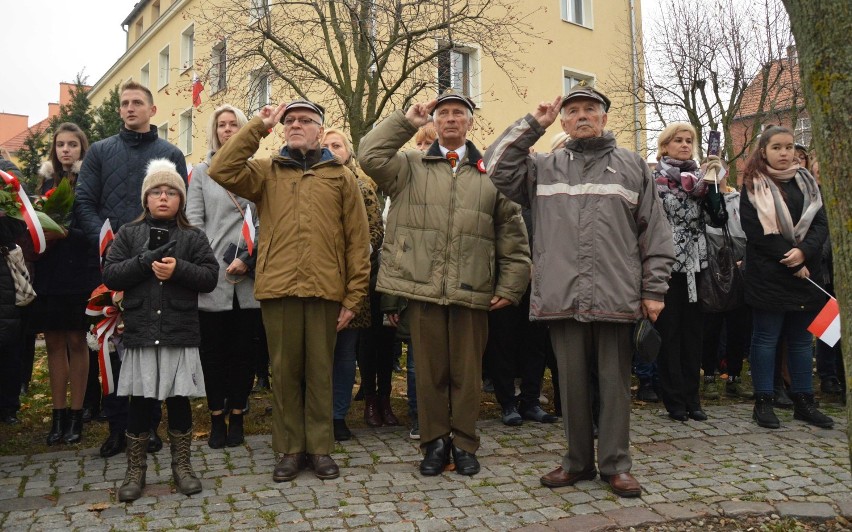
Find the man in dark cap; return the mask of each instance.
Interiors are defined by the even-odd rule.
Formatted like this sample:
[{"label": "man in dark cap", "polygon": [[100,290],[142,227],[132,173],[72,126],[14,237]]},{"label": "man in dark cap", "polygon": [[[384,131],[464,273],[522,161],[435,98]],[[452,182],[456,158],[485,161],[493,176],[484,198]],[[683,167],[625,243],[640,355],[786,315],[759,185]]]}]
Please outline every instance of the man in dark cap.
[{"label": "man in dark cap", "polygon": [[[333,446],[332,411],[332,362],[337,331],[345,328],[366,296],[369,278],[369,233],[365,207],[354,175],[320,144],[323,133],[324,108],[308,100],[296,100],[287,104],[266,107],[224,145],[212,160],[208,175],[231,192],[256,203],[259,217],[255,295],[260,302],[268,342],[272,373],[273,407],[272,449],[282,456],[272,472],[276,482],[292,480],[308,465],[321,480],[339,477],[338,467],[330,456]],[[253,158],[260,142],[279,122],[283,125],[286,144],[276,156],[263,159]]]},{"label": "man in dark cap", "polygon": [[[559,468],[541,477],[541,484],[550,487],[568,486],[596,477],[590,386],[593,372],[596,368],[601,401],[597,464],[602,477],[620,497],[638,497],[641,493],[640,483],[630,474],[632,464],[629,449],[631,343],[630,330],[643,315],[654,321],[661,311],[674,258],[671,231],[656,195],[654,180],[644,160],[638,154],[617,147],[614,135],[605,129],[610,100],[598,90],[581,84],[552,102],[541,102],[534,112],[513,123],[486,152],[487,172],[497,189],[525,207],[531,207],[533,214],[535,271],[530,307],[531,320],[549,320],[552,344],[557,359],[568,449]],[[551,154],[529,154],[529,150],[561,113],[561,127],[571,138]]]},{"label": "man in dark cap", "polygon": [[[481,469],[475,455],[480,443],[476,430],[480,401],[481,362],[487,338],[488,311],[518,303],[528,283],[530,266],[526,232],[518,206],[499,193],[486,176],[479,151],[466,137],[473,123],[474,102],[462,95],[447,91],[436,99],[392,114],[362,139],[359,161],[364,169],[391,198],[377,290],[410,299],[408,309],[417,376],[418,418],[424,457],[419,468],[423,475],[439,475],[448,465],[451,453],[457,473],[471,476]],[[427,152],[398,150],[424,125],[433,120],[438,137]]]}]

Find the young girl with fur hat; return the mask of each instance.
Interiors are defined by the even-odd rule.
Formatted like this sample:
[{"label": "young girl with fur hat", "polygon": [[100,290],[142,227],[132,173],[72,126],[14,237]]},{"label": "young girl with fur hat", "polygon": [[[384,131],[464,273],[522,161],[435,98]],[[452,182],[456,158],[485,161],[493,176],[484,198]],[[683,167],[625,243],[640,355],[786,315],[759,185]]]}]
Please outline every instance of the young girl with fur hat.
[{"label": "young girl with fur hat", "polygon": [[[126,348],[116,394],[130,397],[127,435],[127,473],[118,493],[118,501],[132,501],[140,498],[145,484],[146,458],[151,401],[165,400],[168,411],[173,477],[178,490],[187,495],[200,492],[203,487],[191,468],[190,455],[192,417],[189,398],[206,396],[199,354],[200,339],[197,302],[198,294],[212,291],[217,284],[218,264],[204,232],[190,225],[184,213],[187,189],[173,162],[157,158],[149,163],[141,194],[144,211],[140,218],[120,229],[107,256],[103,273],[104,284],[111,289],[124,291],[123,310],[124,330],[122,341]],[[148,244],[153,231],[164,230],[169,234],[166,243],[155,247]]]}]

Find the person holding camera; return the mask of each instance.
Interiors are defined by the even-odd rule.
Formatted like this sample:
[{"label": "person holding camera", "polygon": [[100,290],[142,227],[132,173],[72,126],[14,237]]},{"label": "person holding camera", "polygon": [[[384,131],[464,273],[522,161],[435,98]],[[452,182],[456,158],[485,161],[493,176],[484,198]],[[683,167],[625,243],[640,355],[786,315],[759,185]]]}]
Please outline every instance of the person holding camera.
[{"label": "person holding camera", "polygon": [[118,500],[124,502],[139,499],[145,484],[146,458],[152,403],[166,401],[174,482],[179,492],[188,495],[201,492],[201,484],[191,468],[190,457],[192,415],[189,398],[205,395],[204,377],[199,354],[200,335],[198,312],[198,294],[210,292],[215,288],[219,266],[205,234],[199,229],[191,226],[184,213],[186,194],[184,182],[171,161],[161,159],[150,162],[141,195],[144,212],[137,220],[121,228],[106,258],[103,274],[104,284],[110,289],[124,292],[122,316],[125,328],[122,338],[125,349],[123,364],[116,391],[117,395],[129,397],[127,469],[124,481],[118,491]]},{"label": "person holding camera", "polygon": [[243,420],[244,410],[253,382],[255,357],[248,354],[255,336],[262,333],[260,306],[254,295],[254,274],[255,256],[250,254],[241,233],[247,208],[256,214],[256,208],[254,204],[229,192],[209,177],[208,170],[214,154],[248,121],[243,112],[229,105],[223,105],[212,113],[208,129],[208,140],[210,151],[206,160],[194,167],[188,193],[186,213],[190,223],[207,234],[215,255],[221,262],[217,286],[211,293],[199,295],[199,313],[201,332],[201,361],[204,371],[208,405],[211,415],[211,429],[208,441],[209,448],[216,449],[241,445],[244,441]]}]

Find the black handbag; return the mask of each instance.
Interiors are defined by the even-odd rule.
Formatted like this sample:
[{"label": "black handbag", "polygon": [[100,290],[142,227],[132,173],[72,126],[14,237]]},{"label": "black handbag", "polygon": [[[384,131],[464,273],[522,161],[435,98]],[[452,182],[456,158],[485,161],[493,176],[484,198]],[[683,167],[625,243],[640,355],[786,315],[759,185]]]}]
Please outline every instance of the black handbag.
[{"label": "black handbag", "polygon": [[715,250],[708,249],[708,268],[702,271],[697,277],[697,288],[699,306],[702,312],[715,313],[724,312],[735,309],[744,303],[744,279],[742,273],[736,262],[733,243],[726,226],[722,226],[723,234],[722,245]]}]

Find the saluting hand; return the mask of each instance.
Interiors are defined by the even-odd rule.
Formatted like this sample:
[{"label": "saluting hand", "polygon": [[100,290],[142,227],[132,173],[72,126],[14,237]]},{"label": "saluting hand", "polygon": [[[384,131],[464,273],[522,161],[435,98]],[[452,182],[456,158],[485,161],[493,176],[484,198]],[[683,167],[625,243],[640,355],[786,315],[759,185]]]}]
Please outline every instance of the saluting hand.
[{"label": "saluting hand", "polygon": [[258,111],[257,116],[261,117],[262,120],[267,129],[272,129],[280,121],[288,102],[282,102],[277,106],[269,105],[265,106]]},{"label": "saluting hand", "polygon": [[412,105],[408,110],[405,115],[406,118],[413,126],[418,128],[428,123],[432,120],[431,113],[434,109],[437,103],[436,98],[426,103],[420,103]]},{"label": "saluting hand", "polygon": [[561,109],[562,96],[558,96],[551,102],[541,101],[532,115],[544,129],[554,123]]}]

